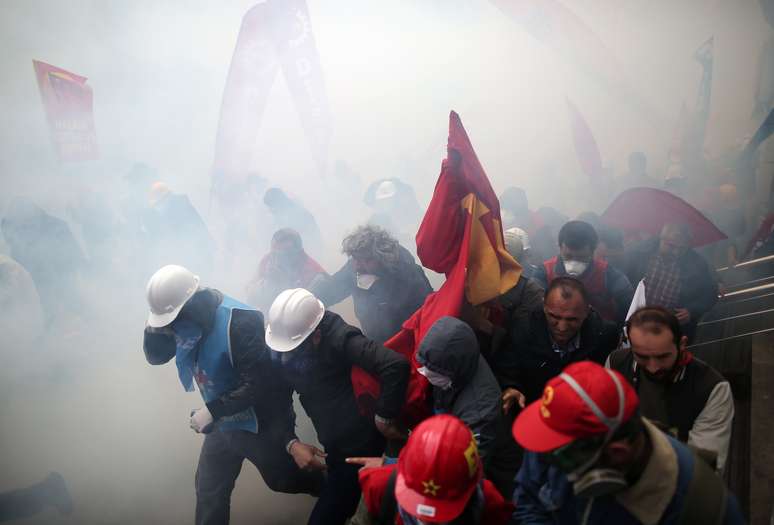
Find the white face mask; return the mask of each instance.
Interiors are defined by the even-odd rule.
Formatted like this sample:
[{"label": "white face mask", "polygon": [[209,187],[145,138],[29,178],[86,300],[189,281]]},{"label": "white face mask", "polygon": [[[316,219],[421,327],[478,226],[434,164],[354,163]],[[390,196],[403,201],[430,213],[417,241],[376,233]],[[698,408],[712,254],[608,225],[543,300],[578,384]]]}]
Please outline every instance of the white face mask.
[{"label": "white face mask", "polygon": [[364,274],[358,273],[356,276],[357,287],[364,290],[369,290],[378,279],[378,276],[373,274]]},{"label": "white face mask", "polygon": [[582,275],[586,270],[590,264],[588,262],[571,260],[563,260],[563,264],[566,271],[568,275],[575,277]]},{"label": "white face mask", "polygon": [[431,385],[435,386],[444,390],[451,388],[452,384],[452,379],[444,375],[433,371],[424,366],[417,369],[418,373],[419,373],[427,378]]}]

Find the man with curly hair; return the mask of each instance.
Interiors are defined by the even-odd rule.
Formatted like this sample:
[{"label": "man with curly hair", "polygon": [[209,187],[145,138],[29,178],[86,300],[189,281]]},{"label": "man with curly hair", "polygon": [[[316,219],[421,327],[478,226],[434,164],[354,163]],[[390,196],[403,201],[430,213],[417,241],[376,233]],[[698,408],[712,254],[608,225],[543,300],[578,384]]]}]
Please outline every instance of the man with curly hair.
[{"label": "man with curly hair", "polygon": [[416,263],[412,255],[403,247],[383,228],[373,225],[365,225],[357,228],[342,241],[342,252],[350,258],[345,265],[329,279],[324,280],[311,290],[323,303],[327,309],[352,295],[355,313],[366,336],[379,343],[383,343],[400,330],[402,323],[412,315],[423,303],[432,288],[421,266]]}]

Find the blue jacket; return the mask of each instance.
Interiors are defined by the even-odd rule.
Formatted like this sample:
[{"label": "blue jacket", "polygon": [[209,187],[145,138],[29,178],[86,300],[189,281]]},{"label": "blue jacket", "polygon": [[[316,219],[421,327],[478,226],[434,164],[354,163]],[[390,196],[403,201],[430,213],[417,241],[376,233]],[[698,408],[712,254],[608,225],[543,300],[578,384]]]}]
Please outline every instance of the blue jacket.
[{"label": "blue jacket", "polygon": [[[580,499],[574,495],[571,484],[559,470],[541,463],[537,454],[527,452],[522,467],[517,476],[517,485],[514,495],[514,500],[516,507],[511,523],[527,525],[570,524],[582,522],[582,514],[591,506],[586,525],[638,525],[642,523],[618,501],[615,495],[597,498],[593,500]],[[688,447],[674,439],[662,434],[666,438],[676,454],[677,462],[677,484],[671,499],[666,506],[658,523],[662,525],[678,525],[681,511],[685,502],[689,484],[693,473],[695,457]],[[725,517],[722,523],[729,525],[745,524],[737,500],[732,494],[728,493]]]}]

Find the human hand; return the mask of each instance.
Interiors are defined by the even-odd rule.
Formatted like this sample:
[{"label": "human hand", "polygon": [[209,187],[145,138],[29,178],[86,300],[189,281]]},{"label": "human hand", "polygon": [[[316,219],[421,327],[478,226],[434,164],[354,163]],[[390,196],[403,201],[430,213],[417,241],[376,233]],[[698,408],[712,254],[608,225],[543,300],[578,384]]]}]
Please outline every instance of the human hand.
[{"label": "human hand", "polygon": [[299,469],[307,471],[317,471],[326,470],[327,466],[320,458],[325,458],[327,454],[315,446],[298,441],[294,441],[290,447],[289,452],[293,458]]},{"label": "human hand", "polygon": [[686,324],[690,322],[691,318],[690,312],[684,308],[679,308],[675,310],[675,314],[678,320],[682,324]]},{"label": "human hand", "polygon": [[189,424],[191,429],[198,433],[209,433],[212,429],[214,420],[206,405],[205,407],[191,411]]},{"label": "human hand", "polygon": [[408,439],[408,432],[403,428],[392,420],[388,420],[375,415],[374,422],[378,431],[388,440],[404,441]]},{"label": "human hand", "polygon": [[361,465],[361,470],[368,468],[382,467],[384,462],[383,457],[350,457],[345,459],[345,462],[349,464],[354,464]]},{"label": "human hand", "polygon": [[504,390],[501,397],[503,405],[503,412],[507,414],[516,402],[522,408],[524,408],[526,403],[526,398],[521,392],[516,389],[508,387]]}]

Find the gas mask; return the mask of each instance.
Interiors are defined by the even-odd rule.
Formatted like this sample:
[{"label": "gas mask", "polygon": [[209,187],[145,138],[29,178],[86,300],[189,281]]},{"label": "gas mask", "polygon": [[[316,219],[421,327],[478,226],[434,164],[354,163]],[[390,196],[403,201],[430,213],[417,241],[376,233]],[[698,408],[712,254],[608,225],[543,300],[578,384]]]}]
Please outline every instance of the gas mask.
[{"label": "gas mask", "polygon": [[567,274],[573,277],[577,277],[581,275],[585,272],[589,265],[589,263],[584,261],[571,260],[567,259],[568,260],[563,259],[563,264]]},{"label": "gas mask", "polygon": [[378,279],[379,277],[373,274],[365,274],[357,273],[356,277],[356,281],[357,287],[363,290],[369,290]]},{"label": "gas mask", "polygon": [[623,473],[615,469],[598,466],[601,457],[604,449],[611,440],[615,432],[621,426],[624,410],[624,391],[619,379],[607,369],[608,374],[613,378],[619,397],[619,407],[618,412],[614,418],[607,417],[582,387],[569,375],[562,373],[561,377],[567,382],[592,411],[608,428],[607,434],[603,437],[582,440],[578,440],[547,454],[547,461],[567,473],[567,478],[573,485],[574,494],[582,498],[593,498],[620,492],[629,486]]},{"label": "gas mask", "polygon": [[444,375],[429,369],[425,366],[420,367],[416,370],[422,375],[427,378],[430,384],[443,390],[447,390],[451,388],[452,384],[452,379]]}]

